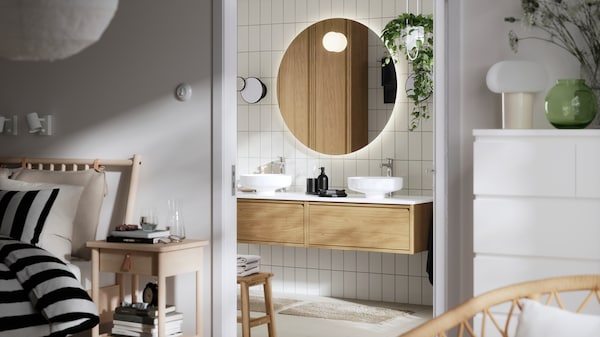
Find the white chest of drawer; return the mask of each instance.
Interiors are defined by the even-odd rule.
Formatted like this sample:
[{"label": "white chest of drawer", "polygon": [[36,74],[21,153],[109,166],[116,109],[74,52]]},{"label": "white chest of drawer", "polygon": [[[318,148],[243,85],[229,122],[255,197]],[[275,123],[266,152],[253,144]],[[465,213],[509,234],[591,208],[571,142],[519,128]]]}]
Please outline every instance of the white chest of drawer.
[{"label": "white chest of drawer", "polygon": [[474,295],[479,294],[488,290],[509,284],[533,279],[570,274],[600,273],[600,130],[474,130],[474,207],[473,221],[474,253]]}]

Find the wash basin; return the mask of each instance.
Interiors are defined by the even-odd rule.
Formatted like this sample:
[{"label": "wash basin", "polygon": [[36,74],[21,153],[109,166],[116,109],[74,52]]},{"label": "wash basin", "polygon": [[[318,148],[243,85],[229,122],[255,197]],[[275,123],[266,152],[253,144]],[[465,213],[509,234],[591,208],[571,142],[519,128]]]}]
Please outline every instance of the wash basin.
[{"label": "wash basin", "polygon": [[279,174],[240,174],[240,185],[245,188],[255,190],[257,194],[262,195],[270,195],[274,194],[276,190],[283,188],[289,187],[291,185],[292,179],[291,175]]},{"label": "wash basin", "polygon": [[384,198],[387,192],[388,193],[401,190],[403,186],[403,177],[374,176],[359,176],[355,177],[347,177],[349,189],[357,192],[364,193],[366,198]]}]

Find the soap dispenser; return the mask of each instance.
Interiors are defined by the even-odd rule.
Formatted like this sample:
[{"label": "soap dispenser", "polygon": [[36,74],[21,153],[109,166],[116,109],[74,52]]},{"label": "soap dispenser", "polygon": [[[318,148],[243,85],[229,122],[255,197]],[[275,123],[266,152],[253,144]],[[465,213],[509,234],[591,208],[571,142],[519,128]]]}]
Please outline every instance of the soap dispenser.
[{"label": "soap dispenser", "polygon": [[324,167],[320,167],[321,172],[317,179],[317,187],[318,191],[325,190],[329,189],[328,188],[328,178],[326,174],[325,173],[325,169]]}]

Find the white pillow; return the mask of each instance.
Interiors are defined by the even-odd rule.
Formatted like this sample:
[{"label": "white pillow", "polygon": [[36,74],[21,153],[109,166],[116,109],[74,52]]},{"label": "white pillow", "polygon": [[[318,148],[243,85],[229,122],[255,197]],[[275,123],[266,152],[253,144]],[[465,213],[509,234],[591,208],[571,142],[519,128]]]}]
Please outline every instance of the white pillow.
[{"label": "white pillow", "polygon": [[524,307],[520,315],[515,337],[563,337],[567,336],[586,337],[596,337],[600,336],[600,316],[580,313],[580,314],[554,307],[547,306],[532,300],[522,300]]},{"label": "white pillow", "polygon": [[92,169],[77,171],[53,171],[29,169],[14,169],[11,179],[23,181],[82,186],[83,189],[74,222],[74,228],[72,244],[72,255],[86,259],[91,259],[91,251],[86,246],[86,241],[95,240],[99,219],[101,209],[106,190],[105,172]]},{"label": "white pillow", "polygon": [[11,191],[30,191],[37,190],[46,191],[54,189],[59,189],[58,194],[51,208],[40,236],[38,246],[45,249],[65,262],[71,254],[72,246],[71,242],[73,230],[73,226],[78,204],[84,187],[67,185],[38,183],[31,183],[4,178],[0,178],[0,190]]},{"label": "white pillow", "polygon": [[7,178],[12,174],[11,170],[7,168],[0,168],[0,177]]}]

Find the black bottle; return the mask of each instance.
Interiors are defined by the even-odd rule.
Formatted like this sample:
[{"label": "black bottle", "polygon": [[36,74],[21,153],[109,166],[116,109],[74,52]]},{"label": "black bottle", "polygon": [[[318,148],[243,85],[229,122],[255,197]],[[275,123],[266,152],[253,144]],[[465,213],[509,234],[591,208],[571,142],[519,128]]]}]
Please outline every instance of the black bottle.
[{"label": "black bottle", "polygon": [[325,169],[324,167],[320,167],[321,172],[317,179],[317,187],[318,191],[325,190],[329,189],[328,188],[328,178],[326,174],[325,176]]}]

